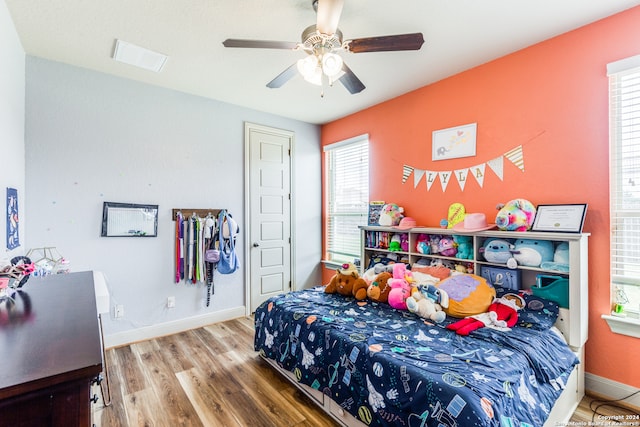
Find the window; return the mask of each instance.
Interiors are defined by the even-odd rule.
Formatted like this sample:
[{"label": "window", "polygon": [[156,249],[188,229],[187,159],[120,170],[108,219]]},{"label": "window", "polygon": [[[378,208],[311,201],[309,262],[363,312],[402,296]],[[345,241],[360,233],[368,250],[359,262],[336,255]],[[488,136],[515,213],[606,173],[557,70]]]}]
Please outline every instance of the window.
[{"label": "window", "polygon": [[328,261],[337,264],[351,262],[360,257],[360,231],[358,227],[362,225],[367,225],[369,189],[369,158],[368,135],[362,135],[324,147],[325,155],[325,170],[327,194],[326,206],[327,234],[327,249]]},{"label": "window", "polygon": [[623,305],[625,313],[637,317],[640,310],[640,55],[609,64],[607,68],[610,82],[610,186],[611,246],[611,265],[613,302]]}]

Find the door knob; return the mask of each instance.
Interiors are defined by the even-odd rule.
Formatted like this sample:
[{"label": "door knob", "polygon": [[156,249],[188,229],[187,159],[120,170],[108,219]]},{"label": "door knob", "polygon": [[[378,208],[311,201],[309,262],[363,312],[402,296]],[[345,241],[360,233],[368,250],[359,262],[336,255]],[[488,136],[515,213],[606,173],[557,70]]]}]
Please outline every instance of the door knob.
[{"label": "door knob", "polygon": [[259,243],[255,242],[253,243],[253,247],[259,247]]}]

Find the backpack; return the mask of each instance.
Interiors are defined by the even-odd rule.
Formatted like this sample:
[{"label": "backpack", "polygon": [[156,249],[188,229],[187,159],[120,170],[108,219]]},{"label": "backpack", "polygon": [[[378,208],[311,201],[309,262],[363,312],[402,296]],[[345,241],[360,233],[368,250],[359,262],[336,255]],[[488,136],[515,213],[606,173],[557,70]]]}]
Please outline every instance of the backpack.
[{"label": "backpack", "polygon": [[221,210],[218,217],[218,236],[220,247],[219,259],[217,265],[217,271],[223,274],[231,274],[238,270],[240,266],[235,249],[235,237],[239,232],[239,228],[237,224],[226,210]]}]

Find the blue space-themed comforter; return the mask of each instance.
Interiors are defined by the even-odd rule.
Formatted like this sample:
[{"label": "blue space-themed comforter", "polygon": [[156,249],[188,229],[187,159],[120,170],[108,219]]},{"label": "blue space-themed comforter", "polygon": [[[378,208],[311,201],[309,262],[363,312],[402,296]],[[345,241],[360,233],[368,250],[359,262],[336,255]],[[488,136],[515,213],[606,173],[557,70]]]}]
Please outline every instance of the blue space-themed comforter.
[{"label": "blue space-themed comforter", "polygon": [[387,305],[324,293],[322,287],[312,289],[280,295],[265,302],[255,312],[255,349],[287,370],[293,372],[299,381],[328,395],[344,409],[367,425],[420,427],[425,426],[492,426],[511,427],[542,426],[560,393],[577,359],[557,333],[545,327],[538,328],[530,323],[518,325],[507,332],[483,328],[467,336],[460,336],[443,326],[457,319],[447,319],[443,324],[431,324],[408,312],[394,309]]}]

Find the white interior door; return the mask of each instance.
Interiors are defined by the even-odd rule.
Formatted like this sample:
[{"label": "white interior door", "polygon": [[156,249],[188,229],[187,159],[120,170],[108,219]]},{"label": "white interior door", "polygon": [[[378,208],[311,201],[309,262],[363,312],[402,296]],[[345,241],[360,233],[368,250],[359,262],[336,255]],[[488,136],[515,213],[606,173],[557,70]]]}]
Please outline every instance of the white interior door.
[{"label": "white interior door", "polygon": [[290,290],[292,273],[291,255],[291,151],[293,140],[293,133],[285,131],[247,123],[245,129],[247,171],[248,229],[248,256],[247,289],[251,314],[264,301],[270,297]]}]

